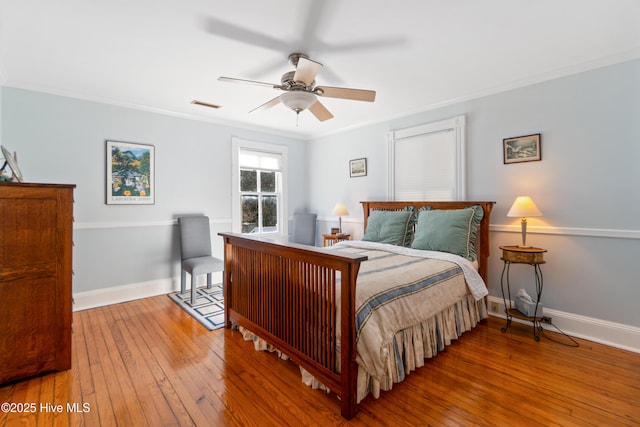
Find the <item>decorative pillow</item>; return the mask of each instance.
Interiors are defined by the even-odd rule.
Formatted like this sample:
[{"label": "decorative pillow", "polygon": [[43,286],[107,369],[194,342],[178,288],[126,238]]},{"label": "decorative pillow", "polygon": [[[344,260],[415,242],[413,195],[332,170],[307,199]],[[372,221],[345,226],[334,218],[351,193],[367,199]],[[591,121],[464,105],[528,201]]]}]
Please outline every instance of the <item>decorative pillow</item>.
[{"label": "decorative pillow", "polygon": [[463,257],[471,261],[477,261],[477,255],[475,246],[479,225],[484,214],[481,206],[473,206],[468,208],[456,210],[428,210],[419,212],[414,240],[411,247],[417,249],[439,251],[452,253]]},{"label": "decorative pillow", "polygon": [[414,210],[416,209],[412,206],[408,206],[401,211],[393,211],[375,210],[370,213],[367,222],[367,228],[362,240],[396,245],[410,247],[413,238],[415,219]]}]

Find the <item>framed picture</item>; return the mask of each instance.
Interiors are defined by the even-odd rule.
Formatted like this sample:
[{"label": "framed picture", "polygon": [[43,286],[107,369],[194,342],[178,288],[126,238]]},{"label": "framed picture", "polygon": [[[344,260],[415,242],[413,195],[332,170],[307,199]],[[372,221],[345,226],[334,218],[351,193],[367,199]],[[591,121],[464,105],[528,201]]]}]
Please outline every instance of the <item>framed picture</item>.
[{"label": "framed picture", "polygon": [[541,161],[541,134],[533,134],[529,135],[503,139],[503,148],[504,164],[535,161]]},{"label": "framed picture", "polygon": [[112,141],[106,141],[106,204],[124,205],[155,204],[154,161],[155,146],[149,145]]},{"label": "framed picture", "polygon": [[349,165],[350,173],[350,177],[358,177],[367,175],[367,165],[366,158],[361,158],[359,159],[350,160]]}]

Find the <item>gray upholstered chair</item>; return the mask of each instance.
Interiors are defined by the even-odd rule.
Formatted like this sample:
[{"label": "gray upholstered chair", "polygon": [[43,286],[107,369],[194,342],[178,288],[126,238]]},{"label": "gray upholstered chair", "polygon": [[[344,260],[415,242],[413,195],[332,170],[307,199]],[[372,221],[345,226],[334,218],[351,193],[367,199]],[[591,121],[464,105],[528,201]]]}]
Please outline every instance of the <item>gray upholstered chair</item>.
[{"label": "gray upholstered chair", "polygon": [[316,221],[317,215],[313,213],[304,213],[300,212],[298,213],[294,213],[293,224],[293,229],[291,241],[297,243],[309,245],[315,245],[316,237]]},{"label": "gray upholstered chair", "polygon": [[181,264],[181,292],[186,293],[186,273],[191,274],[191,304],[195,304],[196,285],[198,275],[207,274],[207,288],[211,288],[212,284],[212,272],[224,271],[224,264],[223,260],[212,256],[209,218],[205,216],[187,216],[178,218],[178,222],[180,230]]}]

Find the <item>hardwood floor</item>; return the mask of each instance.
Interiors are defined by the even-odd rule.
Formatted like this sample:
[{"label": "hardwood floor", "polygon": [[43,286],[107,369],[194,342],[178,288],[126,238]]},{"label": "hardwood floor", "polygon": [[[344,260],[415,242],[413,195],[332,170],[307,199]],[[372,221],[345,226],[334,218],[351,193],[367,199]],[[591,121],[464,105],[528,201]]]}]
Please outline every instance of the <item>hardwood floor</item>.
[{"label": "hardwood floor", "polygon": [[258,352],[235,331],[226,330],[208,331],[164,295],[141,300],[73,313],[73,366],[70,371],[49,374],[2,386],[0,390],[0,403],[7,402],[0,414],[0,426],[60,426],[69,425],[98,426],[196,426],[339,425],[369,426],[406,425],[432,426],[597,425],[640,425],[640,355],[581,340],[578,348],[568,347],[543,338],[538,344],[533,340],[530,327],[516,324],[505,334],[499,332],[504,320],[491,318],[464,336],[388,392],[383,392],[380,399],[366,398],[355,418],[348,422],[340,417],[339,404],[334,396],[312,390],[300,382],[299,371],[292,362],[279,359],[272,353]]}]

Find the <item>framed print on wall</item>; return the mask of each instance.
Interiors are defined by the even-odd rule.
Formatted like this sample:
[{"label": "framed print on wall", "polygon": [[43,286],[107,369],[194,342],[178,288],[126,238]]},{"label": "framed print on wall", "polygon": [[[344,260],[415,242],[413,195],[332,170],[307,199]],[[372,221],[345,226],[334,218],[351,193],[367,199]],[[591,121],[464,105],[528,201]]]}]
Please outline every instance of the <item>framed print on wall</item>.
[{"label": "framed print on wall", "polygon": [[151,145],[111,141],[106,141],[106,204],[135,205],[155,203],[154,157],[155,147]]},{"label": "framed print on wall", "polygon": [[349,165],[350,173],[350,177],[358,177],[367,175],[367,165],[366,158],[361,158],[359,159],[350,160]]},{"label": "framed print on wall", "polygon": [[503,148],[504,164],[535,161],[541,161],[541,141],[540,134],[534,134],[504,139],[503,140]]}]

